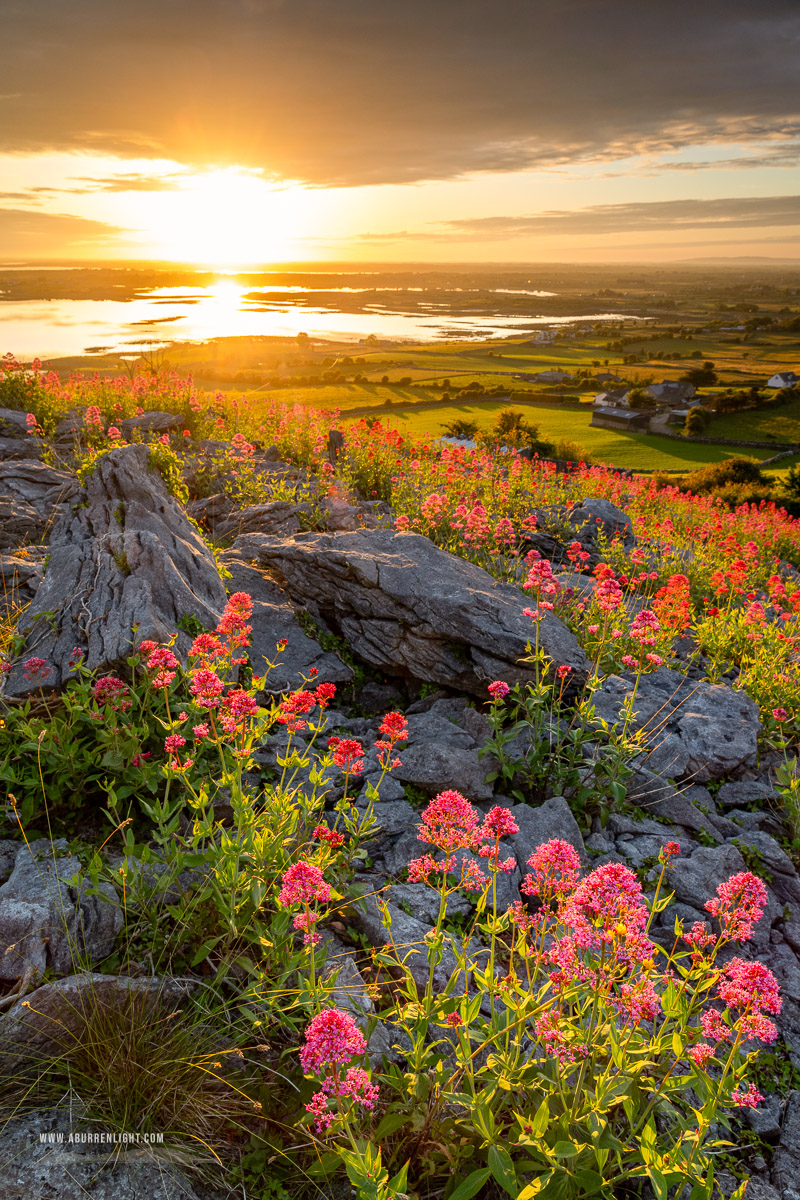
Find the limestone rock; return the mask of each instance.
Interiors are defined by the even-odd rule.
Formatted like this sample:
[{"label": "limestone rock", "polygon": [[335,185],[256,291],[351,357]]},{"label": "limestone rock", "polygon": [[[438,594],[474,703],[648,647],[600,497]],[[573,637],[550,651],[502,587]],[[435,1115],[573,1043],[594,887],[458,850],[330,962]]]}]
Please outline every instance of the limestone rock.
[{"label": "limestone rock", "polygon": [[29,603],[33,598],[41,582],[43,575],[42,556],[27,553],[11,554],[0,555],[0,610],[13,610]]},{"label": "limestone rock", "polygon": [[160,433],[177,429],[182,426],[183,421],[180,415],[159,411],[150,411],[125,419],[120,423],[121,432],[126,439],[130,440],[136,431],[143,433]]},{"label": "limestone rock", "polygon": [[79,488],[78,480],[73,474],[46,465],[32,458],[4,460],[0,477],[0,550],[12,549],[24,543],[41,541],[49,527]]},{"label": "limestone rock", "polygon": [[612,723],[621,721],[625,700],[633,696],[634,717],[631,728],[644,731],[651,753],[639,764],[660,775],[702,782],[732,774],[753,764],[756,759],[760,722],[756,705],[745,693],[725,686],[693,681],[674,671],[663,667],[652,673],[642,676],[634,694],[634,680],[628,676],[609,676],[594,696],[596,714]]},{"label": "limestone rock", "polygon": [[622,510],[606,499],[597,497],[584,497],[571,511],[568,518],[569,523],[574,527],[577,533],[595,539],[598,531],[601,531],[607,540],[611,540],[615,535],[620,536],[625,544],[632,544],[633,540],[632,522],[629,516]]},{"label": "limestone rock", "polygon": [[105,898],[88,895],[84,886],[79,892],[71,882],[80,870],[79,858],[67,852],[64,838],[55,843],[42,838],[18,848],[10,877],[0,888],[0,980],[17,981],[30,969],[39,978],[48,967],[61,976],[75,970],[76,960],[87,956],[93,963],[108,955],[123,924],[123,915],[111,884],[99,885]]},{"label": "limestone rock", "polygon": [[[85,667],[102,670],[118,668],[131,653],[134,643],[148,638],[163,643],[175,635],[182,617],[193,616],[211,630],[217,625],[225,602],[225,590],[210,551],[157,474],[149,466],[149,451],[143,444],[121,447],[100,458],[73,508],[62,515],[54,529],[49,548],[50,559],[43,582],[18,628],[26,640],[21,659],[34,655],[44,658],[50,669],[49,685],[58,688],[75,672],[69,664],[76,646],[83,650]],[[25,679],[21,661],[6,678],[5,695],[10,698],[22,697],[40,685]],[[185,652],[192,639],[178,631],[177,652]]]},{"label": "limestone rock", "polygon": [[[361,530],[337,535],[304,532],[287,541],[260,535],[246,535],[236,540],[235,549],[246,558],[254,558],[277,579],[295,601],[306,605],[339,633],[362,660],[386,671],[444,685],[485,697],[487,684],[498,677],[512,683],[533,678],[530,669],[520,661],[532,636],[531,621],[522,612],[530,598],[521,590],[500,584],[480,568],[442,550],[422,536],[386,530]],[[580,674],[588,669],[588,662],[571,631],[549,612],[540,623],[540,646],[556,665],[567,664]]]},{"label": "limestone rock", "polygon": [[401,764],[393,773],[398,780],[420,787],[432,795],[446,789],[454,789],[472,801],[489,800],[493,794],[492,787],[485,782],[488,766],[479,760],[477,750],[435,742],[416,742],[400,751]]},{"label": "limestone rock", "polygon": [[297,504],[279,500],[261,504],[253,505],[233,511],[226,517],[216,523],[214,529],[215,538],[220,541],[233,540],[241,534],[260,533],[285,537],[299,533],[302,527],[301,517],[309,515],[311,511],[310,505],[303,503]]}]

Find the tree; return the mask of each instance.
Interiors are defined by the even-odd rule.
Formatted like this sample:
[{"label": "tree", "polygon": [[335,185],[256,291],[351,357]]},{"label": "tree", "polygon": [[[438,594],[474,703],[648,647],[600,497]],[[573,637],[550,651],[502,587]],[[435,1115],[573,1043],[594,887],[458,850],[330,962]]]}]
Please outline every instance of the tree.
[{"label": "tree", "polygon": [[657,406],[657,401],[653,398],[641,387],[635,387],[628,392],[627,397],[628,404],[631,409],[635,411],[646,411],[655,409]]},{"label": "tree", "polygon": [[552,450],[552,443],[542,439],[538,426],[528,423],[521,411],[506,407],[499,414],[488,440],[518,449],[541,454],[549,454]]},{"label": "tree", "polygon": [[682,380],[690,383],[696,387],[714,385],[718,380],[718,376],[713,361],[705,361],[701,367],[693,368],[689,369],[681,378]]},{"label": "tree", "polygon": [[710,419],[709,412],[698,406],[690,409],[685,420],[684,427],[684,433],[689,437],[700,436],[706,431]]}]

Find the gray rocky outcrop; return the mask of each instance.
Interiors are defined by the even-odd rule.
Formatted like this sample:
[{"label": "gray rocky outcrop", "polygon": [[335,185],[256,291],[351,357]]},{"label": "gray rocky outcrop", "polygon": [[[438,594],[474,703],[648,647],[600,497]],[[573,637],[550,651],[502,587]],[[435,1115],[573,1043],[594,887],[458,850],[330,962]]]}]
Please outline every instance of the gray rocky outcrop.
[{"label": "gray rocky outcrop", "polygon": [[119,427],[124,437],[130,440],[137,431],[142,434],[161,433],[181,428],[183,421],[182,416],[162,411],[148,411],[120,421]]},{"label": "gray rocky outcrop", "polygon": [[72,883],[82,868],[79,859],[66,851],[66,839],[54,843],[41,839],[18,847],[10,877],[0,888],[0,980],[15,981],[26,975],[39,979],[47,968],[63,976],[74,970],[78,961],[86,958],[95,963],[109,954],[124,921],[114,888],[108,883],[98,885],[102,895],[90,895],[86,884]]},{"label": "gray rocky outcrop", "polygon": [[[526,593],[498,582],[480,568],[442,550],[422,536],[385,530],[363,530],[340,534],[302,533],[289,540],[250,534],[237,539],[234,549],[270,572],[296,603],[305,605],[339,633],[361,660],[389,672],[441,684],[485,697],[488,682],[499,678],[511,683],[532,678],[531,668],[520,662],[533,635],[533,626],[522,610],[531,603]],[[553,615],[547,612],[538,629],[541,649],[557,665],[565,664],[581,674],[589,665],[573,634]]]},{"label": "gray rocky outcrop", "polygon": [[73,673],[74,648],[83,650],[83,663],[90,669],[113,669],[124,663],[135,643],[145,639],[166,642],[178,632],[177,652],[187,649],[191,638],[180,630],[180,620],[192,615],[211,630],[218,622],[227,596],[211,553],[149,462],[149,451],[143,444],[120,447],[100,458],[72,507],[58,520],[50,540],[48,568],[34,600],[20,622],[19,631],[25,638],[25,648],[6,680],[4,694],[10,698],[22,697],[40,686],[39,681],[27,679],[23,661],[34,655],[45,659],[49,670],[48,686],[60,687]]},{"label": "gray rocky outcrop", "polygon": [[262,504],[252,505],[233,511],[226,517],[215,522],[214,529],[215,538],[219,541],[233,540],[241,534],[254,533],[261,533],[274,536],[286,537],[299,533],[302,527],[301,518],[310,514],[311,506],[305,503],[295,504],[281,499]]},{"label": "gray rocky outcrop", "polygon": [[573,508],[568,517],[568,521],[579,536],[595,541],[599,532],[609,541],[618,536],[625,545],[631,545],[634,541],[632,522],[628,514],[606,499],[599,497],[584,497]]},{"label": "gray rocky outcrop", "polygon": [[42,541],[49,528],[78,490],[78,480],[73,474],[46,465],[33,458],[5,459],[0,476],[0,552],[15,548],[25,543]]},{"label": "gray rocky outcrop", "polygon": [[637,687],[630,675],[609,676],[593,697],[597,716],[614,724],[624,720],[625,701],[631,699],[634,715],[628,730],[642,731],[649,751],[646,757],[640,758],[639,765],[664,777],[703,782],[733,774],[755,764],[760,721],[757,707],[744,691],[692,680],[675,671],[662,667],[652,673],[641,676]]},{"label": "gray rocky outcrop", "polygon": [[[81,1109],[71,1102],[59,1108],[12,1117],[0,1130],[0,1175],[4,1200],[144,1200],[198,1200],[198,1195],[189,1179],[165,1157],[149,1155],[139,1147],[124,1148],[111,1144],[101,1145],[79,1140],[70,1141],[70,1134],[86,1135],[93,1127],[79,1121]],[[94,1133],[99,1136],[102,1131],[95,1128]]]},{"label": "gray rocky outcrop", "polygon": [[33,598],[42,580],[44,571],[43,564],[44,553],[35,553],[24,550],[20,553],[0,554],[0,611],[7,610],[12,611],[29,603]]}]

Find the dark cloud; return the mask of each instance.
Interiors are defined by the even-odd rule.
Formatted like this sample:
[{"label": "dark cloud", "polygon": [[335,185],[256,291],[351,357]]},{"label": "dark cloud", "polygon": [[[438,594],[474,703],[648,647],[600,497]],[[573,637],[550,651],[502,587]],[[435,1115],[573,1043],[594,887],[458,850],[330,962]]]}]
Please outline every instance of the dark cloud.
[{"label": "dark cloud", "polygon": [[126,230],[97,221],[63,214],[53,214],[10,208],[0,208],[0,260],[20,261],[30,257],[41,258],[50,256],[62,258],[71,253],[77,257],[86,252],[112,245]]},{"label": "dark cloud", "polygon": [[[708,199],[693,199],[596,205],[577,210],[552,210],[521,216],[499,216],[469,219],[455,219],[445,223],[448,232],[471,240],[490,241],[547,235],[591,235],[662,231],[713,230],[778,227],[800,227],[800,196],[778,196],[774,197],[743,197]],[[441,239],[444,234],[431,232],[425,236]]]},{"label": "dark cloud", "polygon": [[513,0],[207,0],[5,0],[3,37],[3,90],[0,148],[15,150],[76,147],[132,154],[159,154],[195,164],[237,162],[322,185],[401,182],[454,176],[476,170],[509,170],[679,148],[695,141],[764,138],[800,127],[800,5],[790,0]]}]

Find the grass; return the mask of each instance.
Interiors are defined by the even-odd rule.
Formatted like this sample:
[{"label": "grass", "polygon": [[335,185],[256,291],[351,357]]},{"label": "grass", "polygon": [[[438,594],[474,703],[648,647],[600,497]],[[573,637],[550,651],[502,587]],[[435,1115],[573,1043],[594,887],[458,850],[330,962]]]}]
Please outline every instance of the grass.
[{"label": "grass", "polygon": [[739,439],[755,438],[757,440],[768,440],[774,438],[776,442],[800,442],[800,396],[780,409],[760,411],[748,411],[726,415],[714,420],[710,429],[714,436],[727,436]]},{"label": "grass", "polygon": [[[524,407],[527,419],[538,426],[545,438],[572,440],[582,445],[597,460],[636,470],[675,470],[690,469],[744,453],[741,449],[733,446],[714,446],[678,441],[656,435],[630,434],[590,427],[591,413],[557,407],[537,406]],[[494,423],[497,413],[508,404],[503,401],[488,401],[477,405],[456,405],[428,410],[387,411],[384,423],[405,433],[419,435],[442,435],[442,425],[458,417],[475,421],[482,428],[488,428]],[[769,457],[769,450],[747,450],[747,456],[760,459]]]}]

